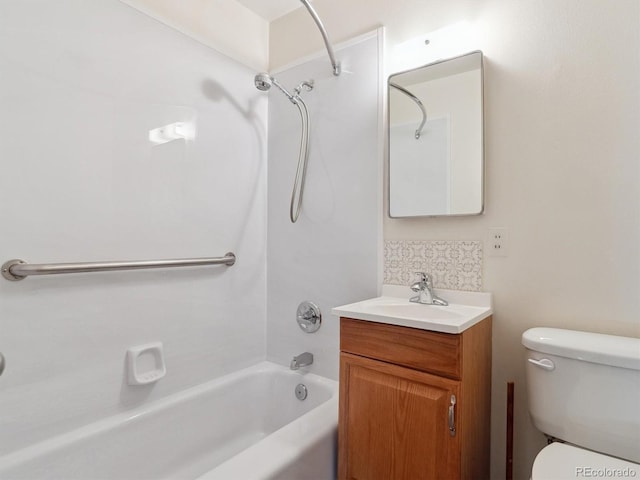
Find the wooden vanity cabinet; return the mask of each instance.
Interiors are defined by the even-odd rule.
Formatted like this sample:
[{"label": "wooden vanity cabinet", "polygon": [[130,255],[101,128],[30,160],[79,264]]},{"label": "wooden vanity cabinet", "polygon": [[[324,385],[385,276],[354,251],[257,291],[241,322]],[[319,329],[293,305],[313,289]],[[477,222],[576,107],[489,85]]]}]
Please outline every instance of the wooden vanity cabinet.
[{"label": "wooden vanity cabinet", "polygon": [[490,427],[491,349],[491,316],[459,334],[448,334],[341,317],[340,364],[339,446],[338,479],[345,480],[489,479]]}]

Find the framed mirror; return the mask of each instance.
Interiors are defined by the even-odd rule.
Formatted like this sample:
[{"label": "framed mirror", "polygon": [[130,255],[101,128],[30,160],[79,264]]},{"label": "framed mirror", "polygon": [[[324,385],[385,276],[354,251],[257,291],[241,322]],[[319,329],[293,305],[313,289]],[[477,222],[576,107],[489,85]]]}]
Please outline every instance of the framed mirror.
[{"label": "framed mirror", "polygon": [[388,80],[389,217],[466,215],[479,215],[484,210],[483,87],[483,52],[476,51],[467,54],[391,75]]}]

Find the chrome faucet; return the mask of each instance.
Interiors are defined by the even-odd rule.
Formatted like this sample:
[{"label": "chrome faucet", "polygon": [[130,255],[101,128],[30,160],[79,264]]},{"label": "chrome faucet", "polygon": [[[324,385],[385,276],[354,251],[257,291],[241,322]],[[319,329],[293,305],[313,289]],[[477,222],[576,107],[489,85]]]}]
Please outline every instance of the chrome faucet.
[{"label": "chrome faucet", "polygon": [[290,364],[290,370],[296,370],[301,367],[305,367],[313,364],[313,353],[305,352],[297,356],[294,356]]},{"label": "chrome faucet", "polygon": [[433,293],[433,283],[432,276],[423,272],[415,272],[419,277],[418,281],[412,284],[410,288],[414,292],[419,293],[414,297],[410,298],[410,302],[432,305],[447,306],[448,302]]}]

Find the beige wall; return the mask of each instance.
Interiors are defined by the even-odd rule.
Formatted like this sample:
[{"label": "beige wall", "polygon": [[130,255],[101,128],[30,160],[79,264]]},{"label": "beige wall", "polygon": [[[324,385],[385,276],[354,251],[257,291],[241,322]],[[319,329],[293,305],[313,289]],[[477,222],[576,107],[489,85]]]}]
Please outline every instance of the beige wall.
[{"label": "beige wall", "polygon": [[[484,257],[484,289],[495,294],[493,390],[492,478],[504,478],[506,381],[516,381],[515,477],[526,480],[532,459],[545,440],[530,424],[527,413],[521,335],[529,326],[544,325],[640,337],[640,3],[636,0],[414,0],[314,0],[314,4],[335,43],[380,24],[386,25],[388,54],[397,43],[466,19],[476,31],[475,47],[485,53],[486,189],[486,212],[483,216],[462,218],[384,219],[385,239],[484,239],[489,226],[509,227],[509,257]],[[272,69],[322,49],[321,38],[302,9],[271,23],[270,58]],[[415,58],[416,66],[429,59]]]},{"label": "beige wall", "polygon": [[228,56],[254,69],[262,71],[268,69],[268,55],[269,25],[267,21],[234,0],[120,0],[125,3],[211,47]]}]

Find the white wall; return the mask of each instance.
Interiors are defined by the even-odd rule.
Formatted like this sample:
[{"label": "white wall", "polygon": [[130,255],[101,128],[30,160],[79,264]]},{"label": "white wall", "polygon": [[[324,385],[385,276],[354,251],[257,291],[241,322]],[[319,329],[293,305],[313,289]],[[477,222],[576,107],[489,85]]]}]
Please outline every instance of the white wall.
[{"label": "white wall", "polygon": [[[13,283],[0,278],[0,349],[8,363],[0,382],[0,454],[94,420],[205,381],[265,358],[266,174],[266,99],[253,88],[253,71],[172,30],[116,0],[94,2],[32,0],[0,3],[0,158],[4,182],[0,192],[1,262],[18,257],[33,263],[219,256],[230,250],[238,255],[236,266],[36,277]],[[164,342],[168,375],[152,387],[128,387],[124,382],[124,360],[127,347],[152,341]],[[152,146],[148,139],[149,130],[178,120],[195,126],[196,139]]]},{"label": "white wall", "polygon": [[176,29],[206,45],[254,69],[261,71],[268,69],[269,23],[264,19],[235,0],[120,0],[125,3]]},{"label": "white wall", "polygon": [[[314,59],[275,74],[279,82],[290,90],[303,80],[315,79],[314,90],[303,94],[311,119],[310,154],[302,210],[297,223],[291,224],[289,217],[290,196],[297,163],[300,138],[300,116],[295,106],[280,92],[274,89],[269,94],[268,246],[267,355],[270,360],[288,365],[294,355],[307,351],[315,355],[314,365],[308,370],[337,380],[339,359],[339,319],[331,315],[330,308],[377,295],[381,231],[381,171],[377,98],[380,93],[379,40],[377,35],[369,35],[364,41],[335,51],[342,61],[344,73],[335,78],[324,54]],[[313,334],[304,333],[295,322],[297,305],[305,299],[317,303],[323,314],[322,328]]]},{"label": "white wall", "polygon": [[[515,478],[528,479],[532,459],[545,440],[528,419],[524,378],[524,352],[519,339],[524,330],[537,324],[640,337],[640,163],[637,158],[640,149],[640,3],[635,0],[604,2],[597,0],[472,0],[401,2],[379,0],[317,1],[313,2],[335,42],[380,24],[386,25],[388,54],[399,55],[395,47],[416,36],[466,20],[476,36],[460,48],[484,50],[485,61],[486,214],[479,217],[384,220],[385,239],[484,239],[489,226],[509,227],[509,257],[485,257],[484,268],[484,289],[493,292],[495,301],[492,430],[492,478],[504,478],[505,452],[506,381],[516,381]],[[319,36],[304,33],[311,28],[304,12],[293,12],[271,24],[270,61],[274,67],[323,47]],[[427,63],[429,52],[413,56],[413,65]],[[450,36],[444,42],[455,48],[460,37]]]}]

